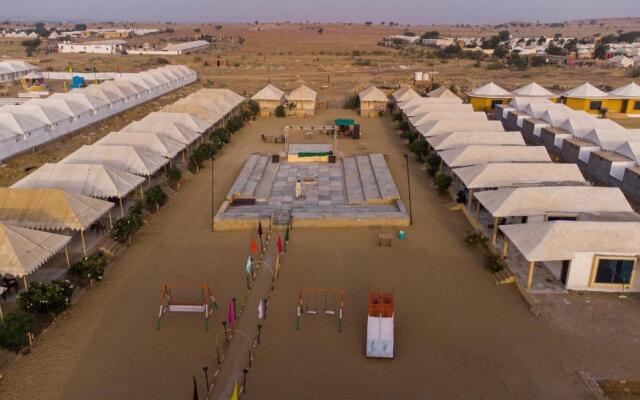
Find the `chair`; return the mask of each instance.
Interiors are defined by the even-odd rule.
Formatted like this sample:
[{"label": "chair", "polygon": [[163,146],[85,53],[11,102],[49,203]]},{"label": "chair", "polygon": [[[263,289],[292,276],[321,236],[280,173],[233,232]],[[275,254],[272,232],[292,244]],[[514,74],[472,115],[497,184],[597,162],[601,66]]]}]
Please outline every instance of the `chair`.
[{"label": "chair", "polygon": [[[14,276],[10,274],[6,274],[3,278],[3,282],[2,286],[6,287],[7,288],[7,292],[11,292],[10,291],[12,287],[14,289],[16,294],[19,292],[19,285],[18,281]],[[3,292],[3,296],[4,298],[4,294]]]}]

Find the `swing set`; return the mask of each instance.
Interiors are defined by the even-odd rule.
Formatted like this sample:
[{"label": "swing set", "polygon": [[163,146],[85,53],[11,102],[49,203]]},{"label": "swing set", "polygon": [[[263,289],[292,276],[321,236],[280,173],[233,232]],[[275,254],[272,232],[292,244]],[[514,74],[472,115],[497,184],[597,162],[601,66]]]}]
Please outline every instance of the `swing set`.
[{"label": "swing set", "polygon": [[204,314],[205,322],[205,330],[208,331],[209,327],[209,318],[213,313],[213,309],[218,307],[214,297],[207,283],[181,282],[175,282],[173,283],[164,283],[161,288],[161,302],[157,322],[157,329],[159,330],[162,317],[167,312],[171,312],[178,313],[182,312],[193,313],[200,313]]},{"label": "swing set", "polygon": [[[338,321],[338,330],[342,333],[343,323],[343,317],[344,295],[343,289],[337,288],[301,288],[298,292],[298,302],[296,324],[296,330],[300,330],[300,322],[302,314],[316,315],[321,312],[327,315],[337,317]],[[324,307],[320,310],[319,306]]]}]

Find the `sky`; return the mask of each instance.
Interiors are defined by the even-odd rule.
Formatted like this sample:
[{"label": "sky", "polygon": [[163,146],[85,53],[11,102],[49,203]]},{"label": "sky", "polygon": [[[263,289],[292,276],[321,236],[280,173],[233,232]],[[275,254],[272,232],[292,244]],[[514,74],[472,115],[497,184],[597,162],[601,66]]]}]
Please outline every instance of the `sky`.
[{"label": "sky", "polygon": [[639,0],[393,0],[1,0],[0,18],[41,19],[53,21],[99,20],[165,22],[240,22],[305,21],[338,22],[392,21],[404,24],[446,24],[463,23],[468,24],[499,23],[511,21],[544,22],[559,22],[571,19],[636,16],[640,15]]}]

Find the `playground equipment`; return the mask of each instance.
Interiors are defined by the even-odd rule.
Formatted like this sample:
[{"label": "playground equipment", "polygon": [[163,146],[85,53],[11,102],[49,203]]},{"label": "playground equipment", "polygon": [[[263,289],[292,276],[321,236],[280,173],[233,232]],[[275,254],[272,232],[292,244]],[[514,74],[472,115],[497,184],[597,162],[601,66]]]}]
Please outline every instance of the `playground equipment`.
[{"label": "playground equipment", "polygon": [[179,282],[175,283],[163,283],[161,290],[161,302],[157,322],[157,328],[159,331],[161,319],[166,312],[178,312],[203,313],[205,320],[205,330],[208,331],[209,325],[209,318],[213,313],[213,309],[218,307],[214,297],[207,283]]},{"label": "playground equipment", "polygon": [[[298,302],[296,324],[296,330],[300,330],[300,321],[302,314],[316,315],[320,312],[332,316],[337,317],[339,332],[342,332],[343,322],[343,316],[344,296],[343,289],[301,288],[298,292]],[[318,308],[322,305],[322,309]]]},{"label": "playground equipment", "polygon": [[369,292],[368,297],[367,341],[366,346],[366,356],[378,358],[394,358],[394,302],[392,293],[375,293]]}]

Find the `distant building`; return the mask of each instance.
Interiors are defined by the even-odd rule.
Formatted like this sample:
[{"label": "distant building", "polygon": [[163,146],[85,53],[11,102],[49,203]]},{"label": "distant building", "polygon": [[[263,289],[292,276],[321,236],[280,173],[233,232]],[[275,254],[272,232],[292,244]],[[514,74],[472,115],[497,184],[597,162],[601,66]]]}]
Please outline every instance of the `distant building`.
[{"label": "distant building", "polygon": [[359,93],[360,113],[362,116],[377,117],[385,111],[388,103],[388,99],[386,94],[375,86],[372,85]]},{"label": "distant building", "polygon": [[166,46],[162,51],[174,54],[172,53],[179,55],[186,54],[203,50],[208,49],[210,45],[209,41],[201,40],[192,41],[180,43],[170,44]]},{"label": "distant building", "polygon": [[315,112],[317,92],[316,92],[307,86],[303,84],[290,92],[286,97],[287,103],[287,114],[300,117],[310,116],[314,116]]},{"label": "distant building", "polygon": [[275,115],[275,110],[278,106],[282,104],[284,100],[285,94],[284,92],[275,86],[270,83],[262,89],[251,98],[258,103],[260,107],[260,116],[268,116]]},{"label": "distant building", "polygon": [[74,43],[66,41],[58,44],[58,51],[61,53],[82,53],[105,54],[121,54],[125,49],[127,42],[119,39],[114,39],[112,40],[78,43]]},{"label": "distant building", "polygon": [[26,62],[19,60],[7,60],[5,61],[0,61],[0,83],[4,83],[12,81],[18,80],[27,75],[38,71],[38,68]]}]

